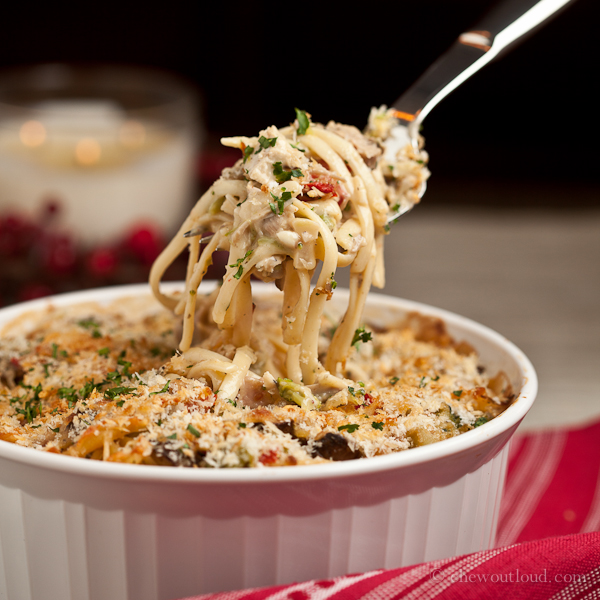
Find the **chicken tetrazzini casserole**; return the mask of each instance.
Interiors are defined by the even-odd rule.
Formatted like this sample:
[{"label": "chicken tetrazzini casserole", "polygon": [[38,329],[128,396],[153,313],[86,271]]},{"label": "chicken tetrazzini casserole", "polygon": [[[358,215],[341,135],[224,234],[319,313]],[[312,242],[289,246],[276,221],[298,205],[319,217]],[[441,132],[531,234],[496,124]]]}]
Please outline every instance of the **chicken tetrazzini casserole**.
[{"label": "chicken tetrazzini casserole", "polygon": [[[246,467],[299,465],[377,456],[436,442],[469,431],[501,413],[515,396],[504,373],[486,374],[472,346],[451,338],[440,320],[414,313],[383,327],[363,322],[363,308],[370,285],[384,285],[383,244],[390,216],[405,204],[418,202],[418,190],[428,175],[424,150],[407,146],[390,159],[384,150],[395,115],[385,108],[373,110],[365,133],[343,124],[313,124],[307,114],[299,110],[294,124],[286,128],[269,127],[256,137],[225,138],[223,143],[240,149],[243,157],[204,194],[152,269],[150,281],[155,297],[125,299],[111,305],[77,305],[28,314],[5,327],[0,344],[0,439],[39,450],[107,461],[192,467]],[[165,294],[159,283],[170,263],[184,250],[189,254],[186,284],[179,293]],[[208,294],[198,289],[216,250],[229,252],[224,280]],[[344,314],[332,307],[336,269],[350,267],[349,301]],[[251,278],[275,283],[281,292],[253,296]]]}]

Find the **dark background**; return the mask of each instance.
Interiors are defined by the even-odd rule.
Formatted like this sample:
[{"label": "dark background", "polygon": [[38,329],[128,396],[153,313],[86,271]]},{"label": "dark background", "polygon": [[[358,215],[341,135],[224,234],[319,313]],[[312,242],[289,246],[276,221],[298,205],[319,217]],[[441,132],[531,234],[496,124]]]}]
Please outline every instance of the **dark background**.
[{"label": "dark background", "polygon": [[[204,153],[218,155],[220,135],[252,134],[272,123],[283,126],[293,119],[295,105],[310,112],[316,121],[338,120],[363,127],[371,105],[391,104],[453,41],[495,3],[484,0],[439,0],[362,2],[357,5],[334,3],[288,3],[215,0],[209,3],[80,3],[75,5],[18,3],[3,7],[4,25],[0,41],[0,68],[44,62],[108,62],[158,67],[179,74],[197,85],[203,96],[203,115],[208,137]],[[556,18],[506,56],[488,66],[436,107],[423,125],[433,173],[427,197],[429,204],[456,202],[503,206],[519,205],[580,207],[596,205],[598,194],[597,57],[598,1],[576,0]]]}]

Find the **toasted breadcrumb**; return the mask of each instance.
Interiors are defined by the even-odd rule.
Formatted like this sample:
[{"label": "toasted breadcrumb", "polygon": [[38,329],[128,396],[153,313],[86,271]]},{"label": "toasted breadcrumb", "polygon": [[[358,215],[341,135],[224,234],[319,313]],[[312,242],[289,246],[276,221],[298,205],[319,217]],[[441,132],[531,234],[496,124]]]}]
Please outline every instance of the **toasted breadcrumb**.
[{"label": "toasted breadcrumb", "polygon": [[[255,327],[262,335],[251,343],[257,357],[236,399],[219,398],[207,379],[185,376],[193,366],[175,351],[179,326],[177,318],[150,299],[135,298],[108,305],[82,304],[25,315],[7,326],[0,341],[0,439],[39,450],[99,460],[196,468],[253,467],[312,464],[389,454],[453,437],[477,426],[501,413],[515,397],[503,372],[489,379],[471,346],[452,340],[439,320],[414,314],[386,331],[375,330],[354,345],[356,350],[345,366],[346,389],[321,387],[312,391],[323,404],[309,409],[296,400],[302,389],[285,378],[285,353],[276,306],[266,301],[255,310]],[[198,323],[202,338],[197,345],[224,355],[233,351],[222,346],[218,332],[207,323]],[[320,347],[326,349],[329,337],[323,334]]]}]

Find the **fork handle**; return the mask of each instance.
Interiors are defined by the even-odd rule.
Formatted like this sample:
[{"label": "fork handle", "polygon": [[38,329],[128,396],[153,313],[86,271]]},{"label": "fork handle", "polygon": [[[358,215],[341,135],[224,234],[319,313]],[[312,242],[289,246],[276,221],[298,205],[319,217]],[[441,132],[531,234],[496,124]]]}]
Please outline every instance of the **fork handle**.
[{"label": "fork handle", "polygon": [[448,51],[438,58],[412,86],[391,105],[397,112],[399,118],[416,127],[439,102],[475,73],[526,34],[530,32],[573,0],[504,0],[486,14],[482,20],[470,30],[461,34]]}]

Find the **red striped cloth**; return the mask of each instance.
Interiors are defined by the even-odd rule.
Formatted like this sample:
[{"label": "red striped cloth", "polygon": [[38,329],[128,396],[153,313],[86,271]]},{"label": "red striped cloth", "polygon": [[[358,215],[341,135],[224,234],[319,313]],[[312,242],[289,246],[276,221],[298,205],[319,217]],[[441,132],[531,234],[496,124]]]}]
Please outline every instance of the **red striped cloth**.
[{"label": "red striped cloth", "polygon": [[509,460],[508,473],[501,510],[497,540],[498,546],[556,536],[600,531],[600,422],[584,428],[569,430],[553,430],[517,436],[512,443]]},{"label": "red striped cloth", "polygon": [[375,571],[323,581],[311,581],[291,585],[198,596],[186,600],[386,600],[404,599],[469,600],[488,599],[543,600],[600,599],[600,471],[600,422],[584,428],[569,430],[552,430],[521,435],[514,439],[510,454],[507,479],[500,518],[496,549],[399,569]]}]

